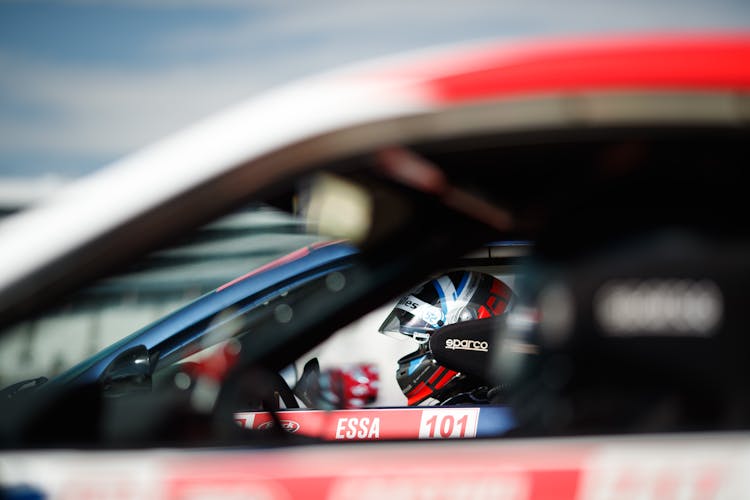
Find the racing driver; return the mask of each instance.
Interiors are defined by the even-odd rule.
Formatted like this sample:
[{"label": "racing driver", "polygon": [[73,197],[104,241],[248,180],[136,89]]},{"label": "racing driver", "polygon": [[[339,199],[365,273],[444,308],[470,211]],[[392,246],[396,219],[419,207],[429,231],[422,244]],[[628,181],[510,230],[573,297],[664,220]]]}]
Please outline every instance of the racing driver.
[{"label": "racing driver", "polygon": [[445,274],[420,285],[401,298],[378,330],[382,333],[397,338],[408,339],[417,343],[417,350],[398,360],[397,381],[410,405],[486,404],[498,389],[490,387],[485,381],[438,364],[428,344],[431,335],[441,327],[459,322],[496,317],[504,314],[510,310],[515,298],[514,294],[507,284],[489,274],[472,271],[458,271]]}]

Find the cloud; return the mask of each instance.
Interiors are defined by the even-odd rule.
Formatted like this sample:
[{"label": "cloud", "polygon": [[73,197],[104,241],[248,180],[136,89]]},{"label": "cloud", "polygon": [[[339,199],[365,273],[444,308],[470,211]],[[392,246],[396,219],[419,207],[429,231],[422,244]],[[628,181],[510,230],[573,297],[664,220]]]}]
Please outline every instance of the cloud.
[{"label": "cloud", "polygon": [[[154,9],[158,9],[171,8],[183,10],[187,8],[209,8],[213,9],[230,7],[240,9],[248,9],[259,3],[273,2],[273,0],[255,0],[251,1],[243,0],[58,0],[53,3],[61,5],[92,7],[107,6],[105,7],[118,6],[131,8]],[[20,4],[48,3],[48,0],[2,0],[9,4],[13,3]],[[280,4],[287,0],[279,0]]]},{"label": "cloud", "polygon": [[[467,0],[460,2],[411,1],[343,2],[335,1],[297,2],[268,0],[248,3],[230,0],[189,0],[189,6],[204,8],[236,8],[238,14],[227,24],[163,32],[149,49],[160,54],[164,64],[139,67],[117,66],[115,62],[95,66],[37,60],[9,52],[0,53],[0,94],[5,101],[13,103],[14,112],[0,112],[0,156],[26,156],[32,163],[35,152],[115,158],[158,139],[201,118],[270,87],[301,76],[359,60],[431,45],[501,36],[509,37],[611,30],[622,31],[673,28],[740,27],[750,19],[750,7],[743,2],[724,0],[705,2],[696,0],[649,2],[642,0],[614,3],[574,0],[542,4],[513,0]],[[140,8],[184,6],[186,2],[174,0],[144,0],[140,3],[122,2]],[[85,5],[111,4],[104,2],[78,0]]]},{"label": "cloud", "polygon": [[79,152],[86,154],[118,154],[148,142],[251,93],[259,87],[251,72],[224,67],[216,68],[179,68],[156,71],[124,71],[61,67],[17,67],[12,82],[5,81],[3,86],[18,97],[48,110],[47,116],[20,120],[16,117],[0,117],[0,150],[21,150],[32,151],[38,148],[68,153]]},{"label": "cloud", "polygon": [[237,48],[250,48],[260,45],[283,45],[285,41],[298,39],[319,43],[332,43],[344,51],[364,45],[378,45],[385,48],[413,47],[417,44],[483,38],[490,36],[526,36],[575,32],[670,28],[720,27],[748,25],[750,9],[739,0],[718,0],[711,2],[700,0],[663,0],[659,2],[632,0],[625,2],[571,0],[562,4],[554,1],[530,2],[523,0],[465,0],[461,2],[409,1],[382,0],[375,2],[342,2],[332,0],[296,3],[292,9],[285,1],[278,4],[272,2],[243,21],[221,29],[193,30],[167,35],[164,42],[182,48],[205,49],[210,47],[217,51],[232,51]]}]

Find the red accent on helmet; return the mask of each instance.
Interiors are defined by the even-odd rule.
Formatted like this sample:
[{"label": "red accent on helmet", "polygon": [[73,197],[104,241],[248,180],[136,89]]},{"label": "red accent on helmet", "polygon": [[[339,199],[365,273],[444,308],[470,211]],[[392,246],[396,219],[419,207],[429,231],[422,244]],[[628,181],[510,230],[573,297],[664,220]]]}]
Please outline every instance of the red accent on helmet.
[{"label": "red accent on helmet", "polygon": [[446,369],[443,367],[439,367],[432,376],[428,379],[427,383],[430,384],[434,384],[437,380],[438,378],[442,376]]},{"label": "red accent on helmet", "polygon": [[511,297],[512,293],[511,289],[504,283],[498,280],[492,282],[490,290],[491,293],[500,297],[507,301]]},{"label": "red accent on helmet", "polygon": [[486,304],[489,308],[494,310],[494,306],[497,300],[497,297],[495,296],[491,296],[487,299]]},{"label": "red accent on helmet", "polygon": [[406,395],[407,397],[407,404],[411,406],[419,403],[427,398],[432,394],[433,390],[424,383],[420,383]]},{"label": "red accent on helmet", "polygon": [[440,389],[447,385],[457,374],[458,376],[458,372],[452,370],[446,369],[446,372],[442,379],[435,384],[435,389]]},{"label": "red accent on helmet", "polygon": [[480,306],[478,309],[477,314],[477,318],[480,319],[488,318],[492,316],[492,315],[488,309],[484,306]]},{"label": "red accent on helmet", "polygon": [[512,297],[512,290],[504,283],[498,280],[497,280],[492,283],[490,290],[490,294],[491,294],[486,303],[487,307],[491,309],[494,314],[492,315],[498,315],[503,314],[506,310],[511,297]]}]

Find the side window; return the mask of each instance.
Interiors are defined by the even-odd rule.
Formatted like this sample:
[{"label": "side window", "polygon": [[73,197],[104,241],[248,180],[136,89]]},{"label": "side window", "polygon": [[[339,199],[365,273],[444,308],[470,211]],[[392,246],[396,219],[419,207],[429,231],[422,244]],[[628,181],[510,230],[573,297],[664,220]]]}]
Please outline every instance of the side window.
[{"label": "side window", "polygon": [[70,297],[56,307],[13,327],[13,331],[0,337],[0,388],[25,379],[57,376],[84,360],[91,359],[141,328],[164,317],[227,282],[294,250],[320,240],[319,236],[308,233],[302,221],[288,214],[264,205],[254,203],[199,229],[173,246],[148,255],[122,274],[100,281]]},{"label": "side window", "polygon": [[[169,378],[182,371],[192,375],[214,370],[216,378],[230,368],[246,340],[262,328],[266,332],[285,327],[295,322],[295,309],[297,305],[311,299],[329,286],[332,276],[336,276],[345,264],[338,264],[311,271],[277,287],[272,287],[258,294],[245,297],[204,320],[193,323],[184,331],[171,336],[152,349],[159,360],[154,376],[164,383],[172,382]],[[296,384],[296,371],[292,369],[284,374],[288,384],[292,387]]]}]

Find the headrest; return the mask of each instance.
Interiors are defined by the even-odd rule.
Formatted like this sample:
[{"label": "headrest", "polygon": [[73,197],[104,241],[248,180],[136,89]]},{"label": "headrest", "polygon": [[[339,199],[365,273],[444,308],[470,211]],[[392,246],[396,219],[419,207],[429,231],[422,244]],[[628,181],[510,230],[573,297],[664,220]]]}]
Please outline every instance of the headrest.
[{"label": "headrest", "polygon": [[437,330],[430,336],[429,345],[435,359],[439,364],[453,370],[487,381],[491,364],[495,351],[497,330],[504,321],[504,316],[466,321],[448,325]]},{"label": "headrest", "polygon": [[[550,429],[589,428],[600,431],[622,430],[637,421],[654,423],[654,415],[660,411],[658,430],[693,428],[738,427],[750,425],[750,362],[750,336],[747,330],[750,281],[750,242],[702,238],[696,234],[662,232],[645,236],[617,246],[587,252],[585,258],[573,257],[551,261],[539,260],[529,268],[519,290],[524,306],[517,307],[497,340],[500,345],[491,370],[495,380],[513,384],[520,410],[530,421]],[[507,346],[520,342],[533,342],[539,346],[538,354],[526,352],[513,353]],[[535,316],[537,321],[518,321],[517,315]]]}]

